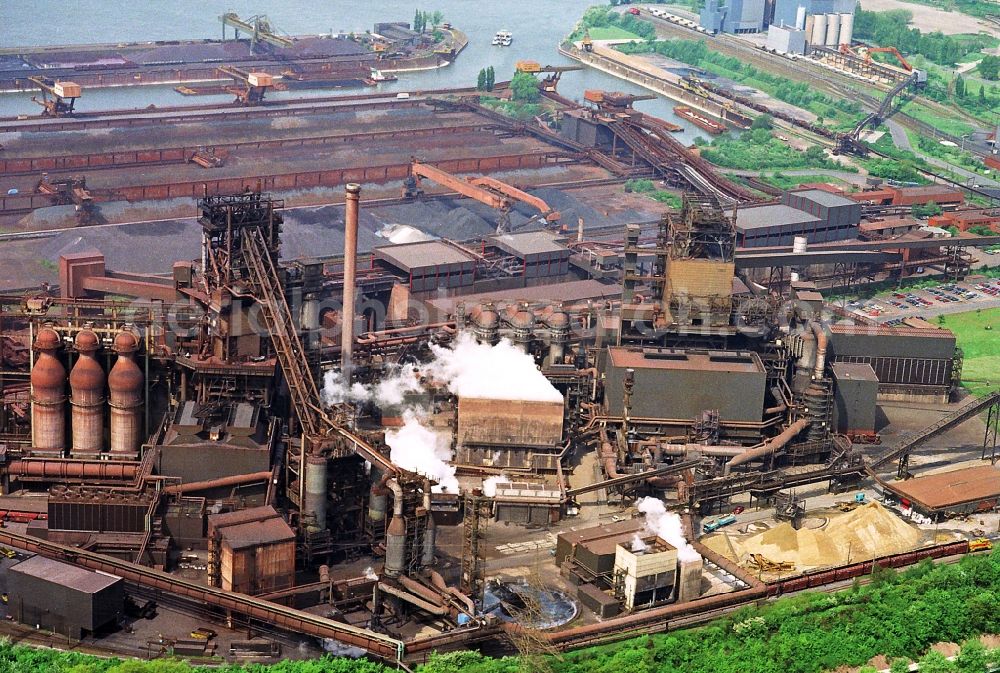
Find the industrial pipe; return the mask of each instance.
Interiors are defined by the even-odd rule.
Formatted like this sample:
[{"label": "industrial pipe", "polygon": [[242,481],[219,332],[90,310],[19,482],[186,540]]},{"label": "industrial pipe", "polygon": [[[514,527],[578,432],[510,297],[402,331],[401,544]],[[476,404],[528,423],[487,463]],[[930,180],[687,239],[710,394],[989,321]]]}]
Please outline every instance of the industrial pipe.
[{"label": "industrial pipe", "polygon": [[825,363],[827,344],[827,337],[819,322],[815,321],[810,321],[810,326],[816,337],[817,343],[816,359],[815,363],[814,374],[814,379],[822,379],[825,371]]},{"label": "industrial pipe", "polygon": [[728,462],[725,467],[724,474],[728,475],[733,467],[758,459],[773,453],[783,447],[810,424],[810,419],[800,419],[793,423],[781,433],[775,437],[768,440],[759,446],[748,449]]},{"label": "industrial pipe", "polygon": [[608,437],[605,429],[600,430],[600,458],[606,474],[611,480],[622,476],[617,469],[617,452]]},{"label": "industrial pipe", "polygon": [[380,522],[384,521],[387,511],[387,501],[389,491],[386,484],[390,476],[388,473],[383,474],[380,479],[375,477],[380,473],[373,469],[372,472],[373,483],[370,490],[368,517],[371,522]]},{"label": "industrial pipe", "polygon": [[344,274],[343,295],[341,349],[341,367],[342,371],[349,374],[352,362],[354,337],[355,297],[357,252],[358,221],[361,186],[356,183],[348,183],[346,187],[345,222]]},{"label": "industrial pipe", "polygon": [[253,473],[223,477],[215,479],[171,485],[164,488],[163,492],[167,494],[181,494],[231,486],[236,486],[260,482],[270,481],[273,474],[269,471],[261,471]]},{"label": "industrial pipe", "polygon": [[390,577],[397,577],[402,574],[405,566],[406,538],[406,527],[403,515],[403,490],[397,479],[390,479],[385,483],[393,493],[393,515],[386,533],[386,558],[384,566],[385,574]]},{"label": "industrial pipe", "polygon": [[129,480],[135,479],[140,467],[138,462],[60,459],[29,459],[12,461],[6,468],[8,476],[27,477],[35,477],[62,480],[68,479]]}]

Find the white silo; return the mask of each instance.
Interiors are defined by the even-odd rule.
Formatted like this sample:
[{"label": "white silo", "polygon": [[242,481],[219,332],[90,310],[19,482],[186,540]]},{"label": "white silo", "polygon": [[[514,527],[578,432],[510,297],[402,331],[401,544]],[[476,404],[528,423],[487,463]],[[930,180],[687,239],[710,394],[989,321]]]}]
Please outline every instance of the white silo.
[{"label": "white silo", "polygon": [[811,35],[811,44],[815,46],[821,46],[825,44],[825,39],[827,28],[827,18],[825,14],[813,15],[813,29]]},{"label": "white silo", "polygon": [[845,13],[841,14],[840,27],[839,44],[845,44],[849,45],[852,43],[853,35],[853,30],[854,14]]},{"label": "white silo", "polygon": [[827,14],[827,24],[825,44],[826,46],[836,48],[839,43],[838,39],[840,30],[840,14]]},{"label": "white silo", "polygon": [[806,7],[800,5],[797,9],[796,17],[795,22],[795,28],[798,30],[802,30],[805,28],[806,16]]}]

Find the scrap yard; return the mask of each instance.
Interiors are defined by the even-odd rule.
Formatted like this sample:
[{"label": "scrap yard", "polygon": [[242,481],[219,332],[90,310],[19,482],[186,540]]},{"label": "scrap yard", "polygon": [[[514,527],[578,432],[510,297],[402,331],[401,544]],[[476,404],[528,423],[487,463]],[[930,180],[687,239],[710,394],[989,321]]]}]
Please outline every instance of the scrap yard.
[{"label": "scrap yard", "polygon": [[[919,185],[867,178],[850,185],[815,182],[783,190],[712,163],[684,134],[739,135],[773,104],[724,96],[692,77],[660,78],[589,36],[561,43],[562,55],[658,92],[648,95],[602,75],[573,96],[564,81],[587,76],[578,65],[517,60],[471,87],[434,79],[404,91],[378,89],[387,74],[452,65],[470,38],[430,12],[431,29],[398,21],[317,36],[287,36],[267,16],[229,13],[218,18],[224,38],[0,49],[0,89],[37,97],[36,113],[0,117],[0,611],[0,631],[22,642],[130,657],[180,656],[207,664],[316,658],[327,652],[412,668],[438,652],[551,654],[694,625],[789,593],[837,590],[882,568],[951,562],[992,549],[1000,529],[1000,389],[981,379],[970,394],[958,334],[910,313],[931,305],[902,286],[934,279],[986,306],[995,294],[984,260],[1000,245],[999,214],[980,188],[951,180]],[[227,96],[174,105],[80,109],[89,90],[165,83]],[[888,287],[903,313],[889,324],[851,297]],[[832,157],[864,155],[861,134],[815,132]],[[375,89],[298,97],[292,81],[336,89],[348,82]],[[643,105],[663,94],[678,115],[665,120]],[[698,32],[655,13],[643,9],[661,30]],[[785,109],[782,130],[820,126]],[[488,45],[496,53],[519,44],[515,35]],[[929,224],[917,219],[929,202],[939,209]]]}]

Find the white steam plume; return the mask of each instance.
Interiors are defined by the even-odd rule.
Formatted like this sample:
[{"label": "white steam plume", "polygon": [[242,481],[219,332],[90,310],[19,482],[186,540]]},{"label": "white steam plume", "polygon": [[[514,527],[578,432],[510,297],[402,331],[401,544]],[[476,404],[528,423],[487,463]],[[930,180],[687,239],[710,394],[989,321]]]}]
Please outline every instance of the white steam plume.
[{"label": "white steam plume", "polygon": [[637,532],[633,537],[631,543],[631,552],[643,552],[647,550],[648,546],[643,540],[641,536]]},{"label": "white steam plume", "polygon": [[459,492],[456,470],[449,462],[453,457],[450,446],[450,438],[425,426],[411,409],[404,412],[404,425],[397,430],[390,430],[385,433],[385,441],[390,449],[390,460],[399,467],[425,476],[437,482],[441,489],[453,493]]},{"label": "white steam plume", "polygon": [[496,496],[497,485],[500,483],[505,483],[509,481],[509,478],[503,474],[491,476],[483,480],[482,489],[485,496],[491,498]]},{"label": "white steam plume", "polygon": [[425,370],[435,378],[446,384],[450,392],[460,397],[547,402],[562,402],[562,395],[537,368],[532,357],[519,349],[505,338],[494,346],[478,343],[470,333],[463,332],[456,340],[451,348],[431,346],[435,357]]},{"label": "white steam plume", "polygon": [[387,368],[385,374],[378,383],[368,386],[358,383],[348,386],[340,371],[329,370],[324,376],[322,395],[325,404],[332,405],[347,402],[355,403],[369,401],[382,405],[399,405],[404,401],[404,394],[421,391],[419,376],[409,367],[392,366]]},{"label": "white steam plume", "polygon": [[700,556],[688,542],[684,536],[682,523],[678,515],[667,511],[662,501],[652,497],[645,497],[637,501],[637,508],[645,517],[645,532],[649,535],[657,535],[678,550],[678,561],[683,562],[700,560]]}]

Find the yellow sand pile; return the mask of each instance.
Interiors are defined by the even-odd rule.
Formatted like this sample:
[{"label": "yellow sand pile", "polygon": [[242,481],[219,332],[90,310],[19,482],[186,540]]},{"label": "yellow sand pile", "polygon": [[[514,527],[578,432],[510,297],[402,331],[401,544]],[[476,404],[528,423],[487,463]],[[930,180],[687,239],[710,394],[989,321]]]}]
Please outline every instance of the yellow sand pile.
[{"label": "yellow sand pile", "polygon": [[790,562],[799,571],[817,567],[839,565],[904,551],[915,547],[921,536],[920,531],[904,522],[876,502],[871,502],[843,515],[833,515],[829,523],[822,529],[793,529],[790,524],[784,523],[760,533],[742,539],[730,536],[724,532],[702,541],[710,548],[738,562],[745,562],[749,554],[760,554],[773,562]]}]

